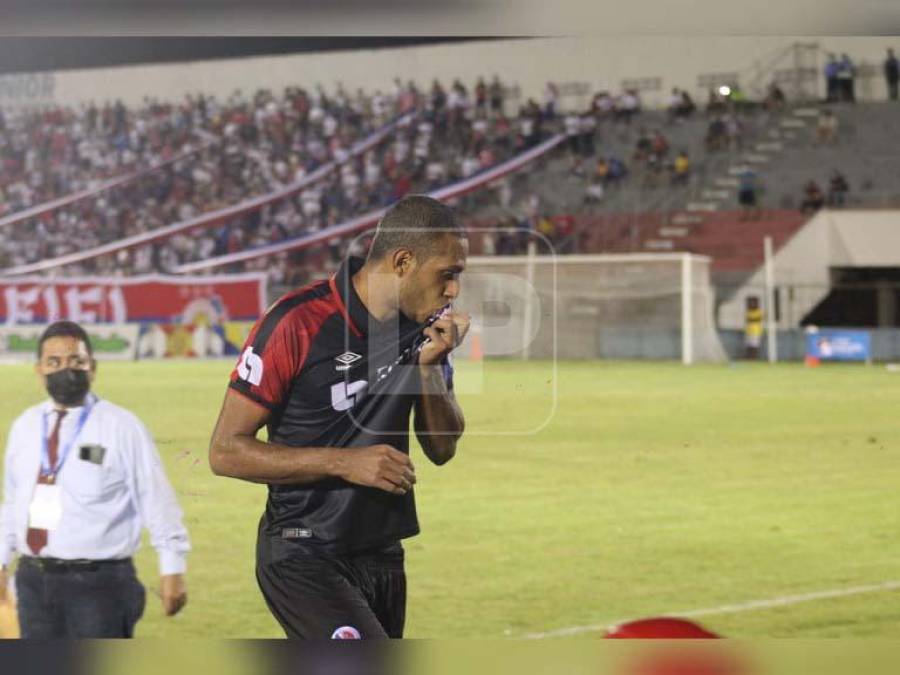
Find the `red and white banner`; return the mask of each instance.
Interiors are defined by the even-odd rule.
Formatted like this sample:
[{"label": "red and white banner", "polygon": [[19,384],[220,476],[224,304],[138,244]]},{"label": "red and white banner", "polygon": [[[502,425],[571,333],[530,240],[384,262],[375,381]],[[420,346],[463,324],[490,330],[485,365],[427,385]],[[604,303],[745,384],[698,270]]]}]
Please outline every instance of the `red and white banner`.
[{"label": "red and white banner", "polygon": [[185,277],[169,277],[160,275],[126,278],[66,278],[54,279],[35,277],[0,279],[0,323],[8,325],[43,323],[64,319],[84,324],[104,323],[159,322],[178,324],[194,324],[199,322],[210,325],[219,325],[227,321],[253,321],[264,312],[266,304],[266,278],[259,273],[227,276]]}]

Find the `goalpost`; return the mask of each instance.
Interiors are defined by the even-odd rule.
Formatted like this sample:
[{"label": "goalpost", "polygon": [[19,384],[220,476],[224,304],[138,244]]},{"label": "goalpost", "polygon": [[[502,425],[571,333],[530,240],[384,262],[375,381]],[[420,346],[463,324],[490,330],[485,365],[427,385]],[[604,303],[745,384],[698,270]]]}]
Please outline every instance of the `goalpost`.
[{"label": "goalpost", "polygon": [[[533,245],[526,256],[471,257],[463,276],[459,308],[472,313],[478,351],[486,356],[531,359],[677,359],[685,363],[725,361],[726,356],[715,328],[709,258],[688,253],[572,255],[535,255]],[[468,339],[461,349],[463,357],[472,347]]]}]

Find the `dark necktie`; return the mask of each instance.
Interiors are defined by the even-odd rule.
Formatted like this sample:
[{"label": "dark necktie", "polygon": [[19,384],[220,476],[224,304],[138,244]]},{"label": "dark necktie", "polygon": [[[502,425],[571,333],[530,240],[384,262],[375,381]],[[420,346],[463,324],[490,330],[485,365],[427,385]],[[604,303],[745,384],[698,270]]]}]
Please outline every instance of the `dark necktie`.
[{"label": "dark necktie", "polygon": [[[47,442],[48,456],[51,469],[55,468],[58,457],[59,434],[60,424],[67,413],[67,410],[56,410],[57,418]],[[26,540],[29,547],[33,554],[38,555],[47,544],[48,540],[48,531],[45,529],[30,527],[27,532]],[[52,481],[49,476],[44,476],[39,466],[38,480],[38,484],[52,484],[55,480],[55,474]]]}]

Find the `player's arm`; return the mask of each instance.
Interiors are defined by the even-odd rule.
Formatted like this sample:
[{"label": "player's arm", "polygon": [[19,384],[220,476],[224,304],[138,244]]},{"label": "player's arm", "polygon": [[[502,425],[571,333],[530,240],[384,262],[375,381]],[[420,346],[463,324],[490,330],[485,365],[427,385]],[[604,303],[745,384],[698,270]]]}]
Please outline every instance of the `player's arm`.
[{"label": "player's arm", "polygon": [[255,436],[268,421],[271,414],[267,408],[252,401],[233,389],[228,389],[212,436],[209,451],[210,466],[215,474],[259,483],[276,484],[305,484],[328,478],[339,478],[352,483],[374,487],[396,494],[405,494],[415,482],[414,467],[406,454],[384,444],[355,448],[293,447],[260,441]]},{"label": "player's arm", "polygon": [[457,401],[445,372],[444,360],[451,351],[460,344],[468,330],[470,320],[468,315],[454,313],[437,321],[424,331],[429,341],[422,350],[419,361],[419,371],[421,382],[421,394],[417,397],[415,405],[414,427],[417,439],[426,455],[434,464],[442,465],[454,457],[457,444],[464,431],[465,423],[462,410]]}]

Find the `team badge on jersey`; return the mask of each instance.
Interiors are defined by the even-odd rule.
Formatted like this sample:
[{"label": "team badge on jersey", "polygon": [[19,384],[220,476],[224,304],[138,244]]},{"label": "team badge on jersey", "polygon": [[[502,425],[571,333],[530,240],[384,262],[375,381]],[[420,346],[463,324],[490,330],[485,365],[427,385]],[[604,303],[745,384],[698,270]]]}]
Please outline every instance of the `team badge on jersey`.
[{"label": "team badge on jersey", "polygon": [[343,626],[336,629],[332,634],[331,639],[336,640],[358,640],[362,639],[359,631],[355,628],[351,626]]}]

